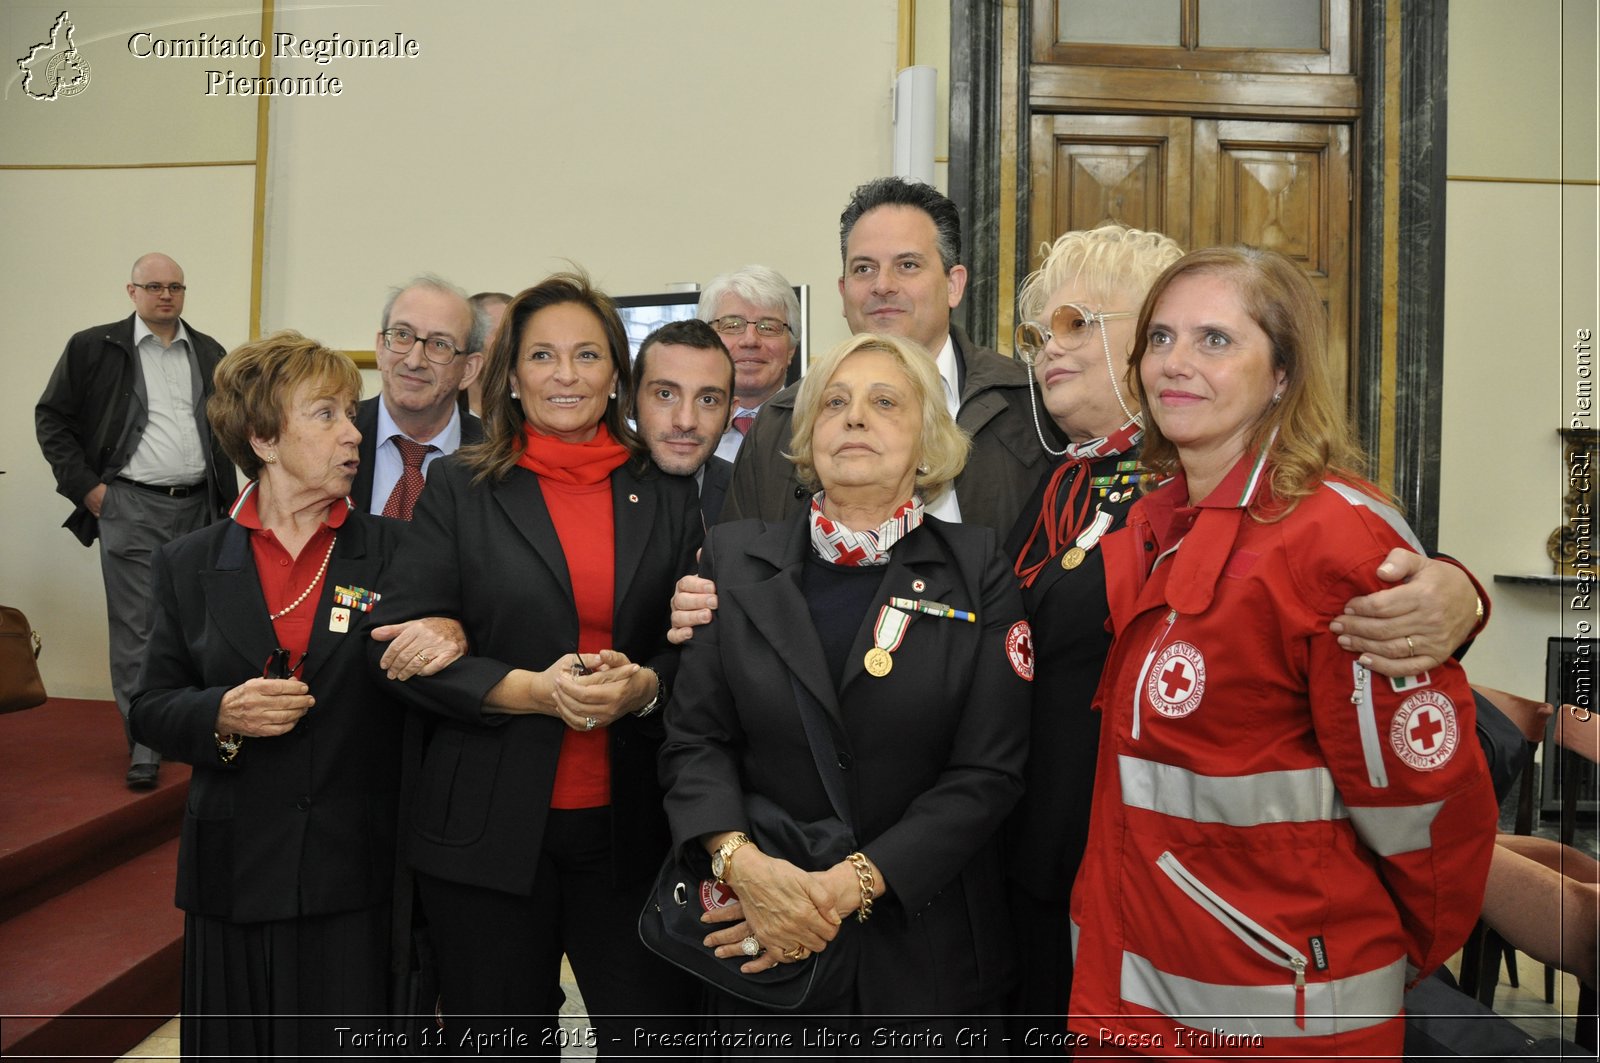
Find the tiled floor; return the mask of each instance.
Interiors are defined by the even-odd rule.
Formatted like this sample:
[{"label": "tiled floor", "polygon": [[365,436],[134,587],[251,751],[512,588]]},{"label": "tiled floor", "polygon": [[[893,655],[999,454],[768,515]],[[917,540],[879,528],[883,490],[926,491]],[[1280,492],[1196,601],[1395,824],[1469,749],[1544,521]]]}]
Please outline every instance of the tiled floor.
[{"label": "tiled floor", "polygon": [[179,1057],[179,1020],[175,1016],[133,1049],[123,1060],[157,1061],[155,1063],[176,1063]]},{"label": "tiled floor", "polygon": [[[179,1063],[179,1021],[175,1016],[133,1049],[119,1063]],[[585,1011],[569,965],[563,959],[562,970],[562,986],[567,996],[567,1002],[561,1012],[563,1028],[578,1029],[584,1025]],[[563,1050],[563,1059],[594,1058],[594,1048],[568,1048]]]},{"label": "tiled floor", "polygon": [[[1543,966],[1518,954],[1519,989],[1502,984],[1497,991],[1495,1007],[1499,1013],[1513,1019],[1533,1037],[1560,1036],[1572,1041],[1574,1035],[1574,1013],[1577,1000],[1577,980],[1570,975],[1558,972],[1555,987],[1555,1004],[1546,1003],[1543,997]],[[136,1060],[145,1063],[178,1063],[178,1021],[175,1017],[125,1056],[123,1063]],[[582,1002],[572,981],[570,968],[563,964],[563,986],[568,995],[568,1004],[563,1010],[563,1026],[579,1027],[583,1021]],[[564,1059],[593,1058],[593,1049],[569,1049],[563,1052]],[[1450,966],[1454,971],[1458,964],[1452,959]]]},{"label": "tiled floor", "polygon": [[1575,1013],[1578,996],[1578,982],[1572,975],[1556,971],[1553,1005],[1544,1000],[1544,966],[1519,953],[1517,965],[1520,987],[1515,989],[1505,983],[1502,969],[1502,981],[1495,994],[1494,1011],[1511,1019],[1535,1038],[1559,1036],[1571,1041],[1575,1034]]}]

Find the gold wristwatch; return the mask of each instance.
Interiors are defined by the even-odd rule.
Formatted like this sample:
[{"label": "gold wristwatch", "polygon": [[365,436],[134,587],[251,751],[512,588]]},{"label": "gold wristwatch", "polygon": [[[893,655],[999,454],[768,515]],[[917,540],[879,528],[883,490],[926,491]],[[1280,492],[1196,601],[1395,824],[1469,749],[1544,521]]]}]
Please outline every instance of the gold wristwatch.
[{"label": "gold wristwatch", "polygon": [[731,866],[731,859],[736,850],[752,841],[749,836],[740,832],[734,834],[721,844],[711,857],[711,869],[713,875],[719,883],[725,883],[727,873]]}]

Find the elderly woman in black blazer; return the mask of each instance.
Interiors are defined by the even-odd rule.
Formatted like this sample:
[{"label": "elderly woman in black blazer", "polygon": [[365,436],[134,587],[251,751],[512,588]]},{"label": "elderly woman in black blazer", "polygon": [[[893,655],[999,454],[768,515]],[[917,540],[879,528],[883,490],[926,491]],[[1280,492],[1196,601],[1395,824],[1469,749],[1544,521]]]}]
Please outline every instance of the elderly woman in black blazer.
[{"label": "elderly woman in black blazer", "polygon": [[[627,337],[611,301],[579,274],[558,274],[519,294],[507,308],[487,359],[484,400],[486,441],[435,464],[396,564],[398,578],[373,617],[380,624],[430,617],[459,620],[471,645],[467,656],[419,669],[389,657],[392,691],[433,720],[405,843],[438,958],[447,1040],[468,1024],[454,1016],[519,1016],[519,1053],[558,1050],[559,966],[564,951],[569,957],[602,1053],[633,1044],[635,1016],[681,1014],[694,1006],[691,991],[637,941],[635,920],[668,838],[655,771],[665,698],[677,660],[665,636],[672,583],[692,565],[702,531],[693,481],[661,474],[622,415],[628,407]],[[369,653],[381,669],[385,646],[374,642]]]},{"label": "elderly woman in black blazer", "polygon": [[181,833],[176,904],[186,912],[181,1047],[184,1058],[330,1055],[355,1050],[349,1035],[384,1013],[400,728],[397,714],[365,664],[357,620],[385,588],[385,565],[402,525],[356,511],[347,503],[361,436],[352,423],[361,380],[349,359],[293,332],[280,332],[234,350],[219,364],[207,416],[227,455],[252,479],[225,520],[163,547],[153,565],[153,628],[130,717],[136,739],[194,767]]},{"label": "elderly woman in black blazer", "polygon": [[[926,518],[923,505],[943,493],[964,464],[970,443],[950,417],[931,356],[902,338],[863,333],[811,365],[798,397],[792,457],[803,480],[821,488],[804,516],[774,525],[747,520],[711,529],[701,568],[719,587],[720,609],[688,645],[668,721],[661,766],[675,843],[705,848],[716,874],[741,900],[711,913],[707,940],[722,957],[748,955],[747,974],[848,945],[851,962],[807,1001],[805,1020],[792,1020],[794,1037],[826,1029],[835,1048],[906,1053],[910,1045],[977,1048],[954,1043],[962,1020],[927,1019],[995,1012],[1013,970],[997,830],[1021,791],[1032,658],[1021,600],[992,530]],[[827,764],[854,797],[852,848],[811,867],[801,853],[768,850],[752,838],[751,801],[760,797],[800,824],[824,821],[834,813],[801,717],[808,698],[820,705],[829,731]],[[759,1010],[726,996],[714,1003],[727,1030],[744,1029]],[[788,1020],[768,1013],[761,1021],[782,1027]]]}]

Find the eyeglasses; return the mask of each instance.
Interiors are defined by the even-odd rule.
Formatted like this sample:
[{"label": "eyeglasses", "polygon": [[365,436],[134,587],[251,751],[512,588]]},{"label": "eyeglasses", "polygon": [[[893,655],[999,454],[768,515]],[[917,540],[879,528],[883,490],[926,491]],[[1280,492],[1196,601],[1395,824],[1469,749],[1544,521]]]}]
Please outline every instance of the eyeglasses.
[{"label": "eyeglasses", "polygon": [[728,315],[709,321],[710,326],[720,334],[733,336],[742,335],[750,325],[754,325],[758,335],[769,338],[782,335],[791,328],[785,322],[774,318],[764,318],[754,321],[738,315]]},{"label": "eyeglasses", "polygon": [[153,295],[159,295],[164,291],[177,295],[184,293],[186,289],[186,285],[182,283],[172,283],[168,284],[156,283],[133,284],[134,286],[140,288]]},{"label": "eyeglasses", "polygon": [[407,355],[420,339],[423,345],[423,352],[426,359],[436,364],[448,364],[462,351],[453,341],[443,336],[432,336],[424,339],[408,328],[397,327],[384,330],[381,334],[388,349],[397,354]]},{"label": "eyeglasses", "polygon": [[263,667],[262,674],[264,678],[275,679],[295,678],[304,666],[307,654],[303,654],[298,662],[291,664],[292,656],[288,649],[278,648],[273,650],[267,659]]},{"label": "eyeglasses", "polygon": [[1024,321],[1018,325],[1015,334],[1015,346],[1027,364],[1032,364],[1044,347],[1054,339],[1062,349],[1072,351],[1082,346],[1094,331],[1094,326],[1113,319],[1135,317],[1134,311],[1117,311],[1097,312],[1075,303],[1063,303],[1052,312],[1048,329],[1036,322]]}]

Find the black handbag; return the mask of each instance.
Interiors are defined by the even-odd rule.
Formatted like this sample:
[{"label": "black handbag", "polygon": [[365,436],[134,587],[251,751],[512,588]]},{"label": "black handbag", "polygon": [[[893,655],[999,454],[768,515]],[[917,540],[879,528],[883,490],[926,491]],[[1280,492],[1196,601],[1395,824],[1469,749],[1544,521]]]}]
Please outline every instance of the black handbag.
[{"label": "black handbag", "polygon": [[[639,935],[648,949],[721,992],[751,1003],[776,1010],[792,1011],[814,1003],[818,993],[839,982],[833,973],[850,969],[859,928],[847,919],[827,948],[799,961],[782,963],[752,976],[739,970],[749,957],[718,958],[702,939],[716,928],[700,921],[705,912],[725,906],[737,895],[711,876],[709,855],[693,840],[667,855],[639,917]],[[833,866],[857,848],[844,782],[826,766],[836,761],[821,705],[791,676],[811,749],[836,816],[814,822],[800,822],[759,793],[745,798],[747,832],[762,852],[779,856],[810,872]]]}]

